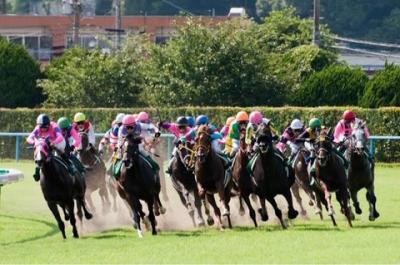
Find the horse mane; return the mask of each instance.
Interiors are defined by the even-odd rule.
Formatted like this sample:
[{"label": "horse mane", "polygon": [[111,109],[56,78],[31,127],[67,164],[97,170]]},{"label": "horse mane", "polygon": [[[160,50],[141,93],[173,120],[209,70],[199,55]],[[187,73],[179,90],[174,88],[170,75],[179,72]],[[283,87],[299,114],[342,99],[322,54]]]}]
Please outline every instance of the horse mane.
[{"label": "horse mane", "polygon": [[206,125],[202,125],[200,126],[199,127],[197,131],[196,136],[196,137],[200,136],[202,134],[208,134],[206,135],[210,134],[208,132],[208,126]]}]

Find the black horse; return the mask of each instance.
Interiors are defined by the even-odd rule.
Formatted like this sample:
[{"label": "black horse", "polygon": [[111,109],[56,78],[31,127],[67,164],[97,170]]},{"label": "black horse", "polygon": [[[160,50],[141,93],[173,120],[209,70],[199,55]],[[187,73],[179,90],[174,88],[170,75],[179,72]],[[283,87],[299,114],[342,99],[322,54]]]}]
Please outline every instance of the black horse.
[{"label": "black horse", "polygon": [[367,139],[364,128],[365,124],[361,123],[354,126],[352,136],[348,140],[348,146],[346,152],[346,156],[350,163],[348,174],[349,187],[351,198],[357,214],[361,214],[362,213],[357,196],[358,191],[363,188],[367,189],[366,197],[369,204],[369,220],[373,221],[380,216],[376,209],[376,198],[374,190],[374,163],[370,163],[366,147]]},{"label": "black horse", "polygon": [[144,236],[141,227],[140,218],[145,218],[140,200],[146,201],[148,208],[148,218],[151,224],[152,234],[157,235],[155,213],[159,213],[159,207],[162,207],[159,197],[160,189],[160,183],[158,175],[154,174],[152,167],[141,155],[139,151],[139,144],[141,143],[142,139],[129,133],[126,137],[127,145],[121,170],[120,176],[117,182],[117,190],[121,197],[126,200],[132,210],[134,222],[134,225],[140,238]]},{"label": "black horse", "polygon": [[78,216],[81,221],[83,217],[82,210],[84,211],[85,217],[87,219],[91,219],[92,215],[86,208],[84,196],[86,187],[84,179],[79,176],[70,176],[67,166],[60,157],[54,156],[52,153],[52,149],[48,141],[41,139],[35,143],[35,161],[40,168],[40,185],[45,199],[58,224],[60,230],[64,239],[66,238],[65,231],[65,226],[61,218],[57,205],[58,205],[63,209],[65,220],[70,222],[73,228],[73,236],[78,239],[79,235],[76,226],[76,222],[74,210],[74,198],[77,203]]},{"label": "black horse", "polygon": [[[202,213],[201,205],[202,203],[201,199],[199,195],[198,189],[193,170],[190,166],[190,156],[189,152],[194,152],[187,146],[187,142],[177,141],[175,150],[171,166],[172,171],[171,178],[172,184],[174,188],[177,192],[182,203],[188,211],[191,218],[194,226],[204,226],[205,224]],[[198,221],[196,225],[194,216],[194,212],[193,203],[197,211],[197,217]]]},{"label": "black horse", "polygon": [[253,171],[253,176],[257,184],[261,207],[260,211],[263,221],[267,221],[268,217],[265,204],[265,198],[269,201],[274,209],[276,215],[280,221],[283,228],[287,228],[283,220],[281,211],[278,207],[274,197],[279,194],[284,196],[288,204],[288,215],[289,219],[295,219],[298,215],[298,211],[294,210],[292,196],[290,189],[295,180],[293,169],[290,167],[285,165],[283,158],[274,151],[272,140],[273,140],[271,132],[268,127],[261,123],[256,133],[256,141],[258,145],[258,150],[256,155],[258,155]]}]

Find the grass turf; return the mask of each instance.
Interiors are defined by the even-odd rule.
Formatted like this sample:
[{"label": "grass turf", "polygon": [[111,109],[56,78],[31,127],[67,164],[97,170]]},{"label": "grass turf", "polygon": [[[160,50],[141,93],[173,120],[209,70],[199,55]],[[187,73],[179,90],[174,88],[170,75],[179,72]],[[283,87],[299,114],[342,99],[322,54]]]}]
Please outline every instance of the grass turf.
[{"label": "grass turf", "polygon": [[[368,222],[367,204],[365,200],[365,191],[358,193],[364,215],[357,216],[353,228],[348,228],[343,215],[337,213],[338,228],[334,228],[328,219],[322,222],[312,215],[311,220],[298,219],[291,223],[289,228],[284,231],[276,224],[269,222],[256,229],[243,226],[221,232],[211,228],[188,231],[162,231],[158,236],[152,236],[147,232],[143,239],[139,239],[133,229],[127,226],[82,237],[73,240],[70,225],[66,229],[68,240],[63,240],[56,224],[43,199],[39,185],[32,180],[33,162],[2,162],[0,167],[18,168],[25,173],[25,181],[8,185],[2,187],[0,210],[0,263],[157,263],[364,263],[400,263],[400,197],[398,190],[400,183],[400,168],[388,168],[378,167],[376,174],[376,192],[378,199],[377,207],[381,217],[374,222]],[[338,204],[335,211],[339,212]]]}]

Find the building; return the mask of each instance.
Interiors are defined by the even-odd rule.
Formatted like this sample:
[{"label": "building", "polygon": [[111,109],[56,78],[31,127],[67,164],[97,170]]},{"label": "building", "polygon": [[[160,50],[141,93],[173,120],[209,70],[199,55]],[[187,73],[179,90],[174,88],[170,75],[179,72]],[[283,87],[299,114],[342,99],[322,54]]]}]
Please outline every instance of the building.
[{"label": "building", "polygon": [[[0,15],[0,34],[8,40],[15,43],[25,45],[31,55],[35,58],[41,61],[48,61],[53,57],[62,53],[64,48],[72,47],[72,42],[73,16],[28,16]],[[163,43],[174,34],[174,24],[182,23],[187,19],[183,17],[156,16],[122,16],[122,29],[124,29],[124,34],[139,34],[146,33],[155,43]],[[115,23],[115,16],[94,16],[80,18],[79,42],[81,47],[88,49],[98,47],[106,49],[111,48],[115,35],[110,29],[114,29]],[[227,19],[227,17],[202,17],[203,21],[214,24]]]}]

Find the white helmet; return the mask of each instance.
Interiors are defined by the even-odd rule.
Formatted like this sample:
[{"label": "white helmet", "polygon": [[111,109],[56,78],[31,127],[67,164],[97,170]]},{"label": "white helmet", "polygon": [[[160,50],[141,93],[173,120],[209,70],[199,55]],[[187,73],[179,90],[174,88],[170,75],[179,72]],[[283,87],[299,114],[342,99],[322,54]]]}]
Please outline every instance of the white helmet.
[{"label": "white helmet", "polygon": [[290,128],[294,130],[301,129],[303,128],[303,123],[298,119],[294,119],[291,123]]},{"label": "white helmet", "polygon": [[267,118],[263,118],[262,121],[262,123],[268,126],[270,124],[271,120]]},{"label": "white helmet", "polygon": [[115,119],[115,123],[118,123],[116,124],[121,123],[122,123],[122,121],[125,115],[124,113],[121,113],[117,114],[117,115]]}]

